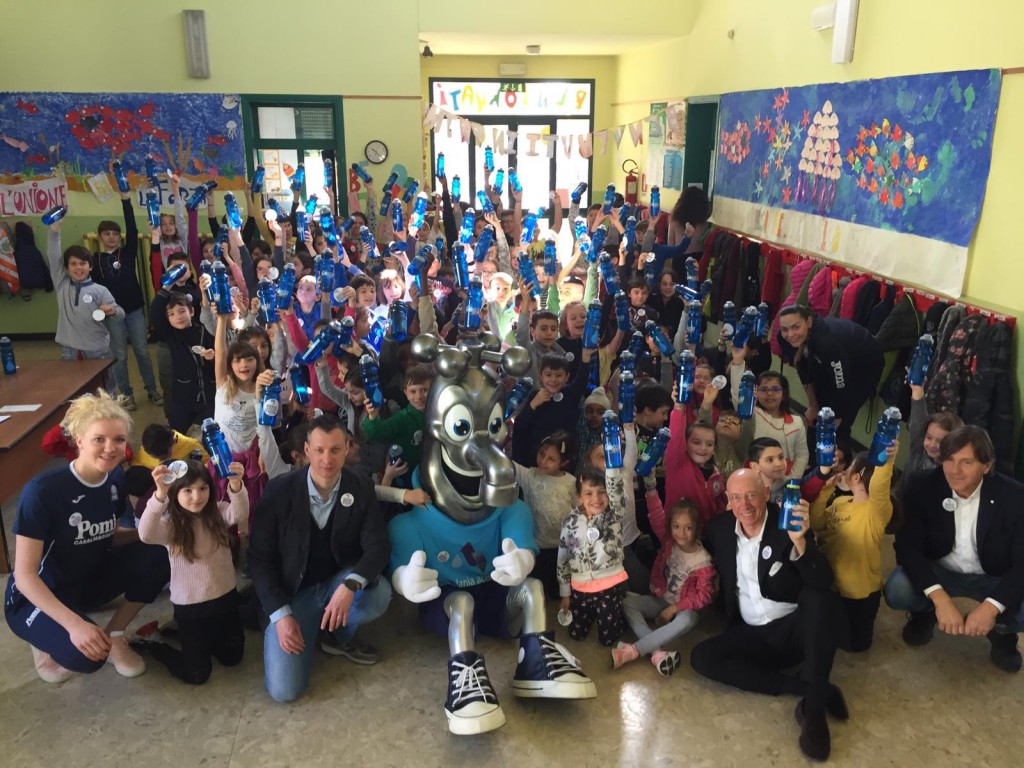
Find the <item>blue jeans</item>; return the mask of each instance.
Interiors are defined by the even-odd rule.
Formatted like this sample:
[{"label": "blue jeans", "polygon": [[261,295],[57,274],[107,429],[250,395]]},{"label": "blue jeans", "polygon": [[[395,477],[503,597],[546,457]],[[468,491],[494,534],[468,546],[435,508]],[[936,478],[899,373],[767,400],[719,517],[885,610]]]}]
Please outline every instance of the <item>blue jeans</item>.
[{"label": "blue jeans", "polygon": [[147,325],[143,309],[139,308],[127,314],[122,322],[113,317],[106,323],[110,336],[110,347],[116,361],[113,367],[114,378],[121,393],[127,396],[133,396],[133,391],[129,378],[127,348],[129,341],[134,352],[145,389],[149,392],[157,392],[156,382],[147,344]]},{"label": "blue jeans", "polygon": [[648,624],[648,620],[656,618],[670,604],[662,598],[652,595],[642,595],[628,592],[622,603],[622,610],[626,620],[638,638],[635,646],[640,656],[646,656],[663,649],[666,644],[688,632],[697,625],[699,618],[697,612],[692,610],[685,610],[677,612],[671,621],[652,630]]},{"label": "blue jeans", "polygon": [[[265,629],[264,644],[265,688],[275,701],[288,702],[298,699],[308,687],[311,662],[317,645],[324,610],[334,593],[352,570],[346,568],[331,579],[300,589],[290,604],[294,617],[299,623],[304,643],[304,650],[298,654],[288,654],[280,646],[275,626],[272,622]],[[338,641],[344,644],[351,640],[359,626],[377,618],[384,613],[391,599],[391,587],[386,579],[381,578],[377,583],[357,592],[348,613],[347,626],[339,627],[334,634]]]},{"label": "blue jeans", "polygon": [[[937,563],[933,563],[932,567],[938,584],[952,597],[966,597],[980,602],[991,596],[1001,578],[984,574],[963,574],[946,569]],[[886,602],[892,609],[914,612],[928,612],[933,609],[931,601],[921,592],[916,589],[901,567],[897,567],[887,580],[883,589]],[[1016,606],[1007,606],[1007,610],[996,618],[996,622],[1010,632],[1018,632],[1024,629],[1024,604]],[[1016,615],[1011,613],[1016,608]]]}]

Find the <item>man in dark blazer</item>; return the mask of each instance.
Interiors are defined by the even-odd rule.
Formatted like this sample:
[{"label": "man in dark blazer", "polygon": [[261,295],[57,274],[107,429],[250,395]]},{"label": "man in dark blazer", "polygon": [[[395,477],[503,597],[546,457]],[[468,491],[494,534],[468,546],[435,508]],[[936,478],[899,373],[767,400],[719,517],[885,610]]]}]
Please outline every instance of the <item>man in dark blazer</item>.
[{"label": "man in dark blazer", "polygon": [[[792,520],[796,530],[779,530],[779,509],[768,501],[768,492],[757,470],[741,469],[729,476],[726,492],[731,514],[722,514],[709,521],[704,542],[714,558],[720,581],[719,596],[728,624],[724,633],[695,645],[691,655],[691,665],[701,675],[743,690],[772,695],[786,693],[803,697],[796,707],[796,718],[801,727],[800,748],[810,759],[825,760],[830,754],[830,737],[825,712],[843,721],[850,717],[841,692],[829,679],[843,614],[837,595],[830,589],[834,575],[826,558],[808,537],[809,505],[802,499]],[[800,664],[802,668],[800,678],[781,671]]]},{"label": "man in dark blazer", "polygon": [[[1017,632],[1024,628],[1024,516],[1020,507],[1024,499],[1024,484],[992,471],[996,456],[989,436],[981,427],[963,426],[946,435],[940,446],[941,467],[910,476],[904,494],[905,522],[896,537],[895,550],[899,566],[888,579],[883,592],[890,607],[911,612],[902,634],[907,645],[922,646],[931,640],[936,622],[942,631],[954,635],[987,636],[991,645],[990,658],[999,669],[1017,673],[1023,664],[1017,645]],[[980,603],[964,617],[952,601],[952,597],[968,597]]]},{"label": "man in dark blazer", "polygon": [[354,637],[357,627],[382,615],[392,595],[388,580],[378,578],[390,559],[390,544],[371,480],[343,469],[349,446],[349,437],[334,416],[320,416],[311,422],[304,449],[309,466],[272,479],[256,508],[249,550],[249,567],[266,622],[264,642],[265,688],[276,701],[293,701],[308,688],[310,666],[316,645],[329,654],[340,655],[360,664],[375,664],[377,652]]}]

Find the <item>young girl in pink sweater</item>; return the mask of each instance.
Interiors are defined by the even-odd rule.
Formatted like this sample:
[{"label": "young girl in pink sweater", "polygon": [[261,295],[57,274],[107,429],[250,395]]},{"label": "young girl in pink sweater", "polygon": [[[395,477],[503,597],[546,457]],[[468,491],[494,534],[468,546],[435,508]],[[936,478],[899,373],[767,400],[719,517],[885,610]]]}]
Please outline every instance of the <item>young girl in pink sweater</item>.
[{"label": "young girl in pink sweater", "polygon": [[[671,508],[681,499],[685,498],[695,503],[700,511],[701,524],[706,524],[711,518],[725,511],[725,482],[714,461],[716,433],[711,423],[698,421],[687,424],[687,405],[675,402],[669,424],[671,435],[665,455],[665,506]],[[673,387],[673,400],[675,401],[675,387]]]},{"label": "young girl in pink sweater", "polygon": [[160,641],[147,641],[143,646],[175,676],[191,684],[202,684],[208,679],[212,668],[211,655],[225,666],[235,666],[241,661],[244,645],[243,629],[240,617],[228,533],[230,526],[246,527],[249,501],[242,483],[244,468],[238,461],[229,466],[232,476],[227,485],[229,502],[216,502],[212,477],[204,464],[192,461],[171,464],[185,466],[184,476],[176,477],[170,466],[159,464],[152,473],[156,488],[139,522],[138,530],[141,541],[167,546],[170,559],[170,591],[181,644],[180,651]]}]

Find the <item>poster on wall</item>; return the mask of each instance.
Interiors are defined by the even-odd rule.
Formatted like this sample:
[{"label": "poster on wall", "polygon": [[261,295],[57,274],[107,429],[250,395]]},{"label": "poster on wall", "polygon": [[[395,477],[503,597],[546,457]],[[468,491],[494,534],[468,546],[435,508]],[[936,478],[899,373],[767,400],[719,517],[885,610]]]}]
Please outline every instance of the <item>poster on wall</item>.
[{"label": "poster on wall", "polygon": [[714,220],[720,225],[826,256],[888,277],[921,285],[952,296],[961,295],[967,262],[967,248],[978,223],[991,162],[992,140],[1001,82],[1000,70],[992,69],[911,76],[727,94],[721,98]]},{"label": "poster on wall", "polygon": [[42,177],[64,177],[70,190],[83,191],[89,189],[87,180],[98,173],[108,173],[110,160],[118,157],[127,169],[133,187],[145,186],[145,157],[151,154],[157,162],[158,173],[170,169],[187,178],[216,180],[220,188],[239,189],[245,186],[245,161],[240,102],[238,94],[100,93],[0,92],[0,185],[18,185]]}]

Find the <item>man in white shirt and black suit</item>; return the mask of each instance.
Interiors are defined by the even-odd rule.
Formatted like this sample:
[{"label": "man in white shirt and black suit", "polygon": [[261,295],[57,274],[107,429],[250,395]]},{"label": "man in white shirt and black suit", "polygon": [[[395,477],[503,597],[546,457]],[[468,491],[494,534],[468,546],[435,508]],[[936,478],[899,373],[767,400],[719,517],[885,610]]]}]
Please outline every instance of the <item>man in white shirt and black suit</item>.
[{"label": "man in white shirt and black suit", "polygon": [[[1019,672],[1022,661],[1017,645],[1017,633],[1024,625],[1024,523],[1024,484],[992,471],[996,456],[989,436],[981,427],[963,426],[946,435],[940,446],[941,467],[910,476],[904,493],[905,521],[894,542],[898,566],[886,583],[884,593],[890,608],[909,611],[909,619],[902,632],[907,645],[922,646],[931,640],[936,622],[942,631],[952,635],[987,636],[991,644],[990,657],[995,666],[1009,672]],[[965,617],[950,598],[967,597],[980,602]]]},{"label": "man in white shirt and black suit", "polygon": [[[719,515],[708,523],[705,544],[714,557],[720,580],[720,598],[728,623],[725,633],[694,646],[690,663],[700,675],[744,690],[772,695],[787,694],[802,696],[795,715],[801,727],[800,748],[808,757],[824,761],[830,754],[830,737],[825,712],[842,721],[850,717],[841,691],[829,681],[836,646],[845,623],[838,596],[831,589],[834,574],[827,560],[808,536],[809,506],[802,499],[793,518],[799,530],[779,530],[779,507],[768,503],[768,492],[757,470],[741,469],[729,476],[726,493],[732,514]],[[800,677],[782,672],[800,664]]]}]

